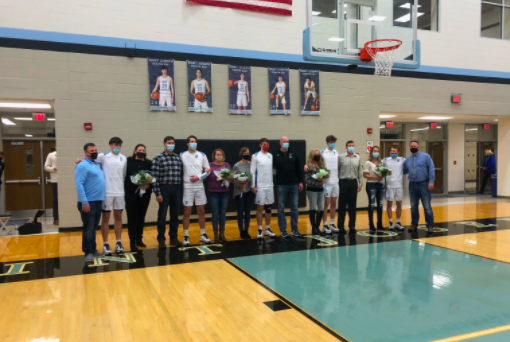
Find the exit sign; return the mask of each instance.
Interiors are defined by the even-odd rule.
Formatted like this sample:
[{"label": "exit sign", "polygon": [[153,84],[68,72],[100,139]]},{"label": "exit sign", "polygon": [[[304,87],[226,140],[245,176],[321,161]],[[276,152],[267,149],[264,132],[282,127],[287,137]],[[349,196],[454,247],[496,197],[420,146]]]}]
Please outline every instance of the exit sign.
[{"label": "exit sign", "polygon": [[484,124],[483,127],[484,130],[488,130],[489,128],[489,124]]},{"label": "exit sign", "polygon": [[452,94],[451,98],[451,102],[455,104],[460,104],[461,102],[461,96],[458,94]]},{"label": "exit sign", "polygon": [[33,120],[36,121],[45,121],[46,119],[46,114],[44,113],[33,113]]},{"label": "exit sign", "polygon": [[437,127],[437,123],[430,123],[430,128],[432,129],[436,129]]}]

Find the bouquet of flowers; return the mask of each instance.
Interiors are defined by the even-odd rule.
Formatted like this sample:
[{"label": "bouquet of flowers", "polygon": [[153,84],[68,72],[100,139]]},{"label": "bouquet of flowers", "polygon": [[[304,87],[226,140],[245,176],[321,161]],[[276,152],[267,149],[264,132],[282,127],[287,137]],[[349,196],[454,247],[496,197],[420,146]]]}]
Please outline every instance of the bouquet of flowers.
[{"label": "bouquet of flowers", "polygon": [[[234,178],[236,182],[241,188],[243,191],[244,193],[246,186],[251,180],[253,176],[253,175],[249,173],[242,173],[240,174],[236,174],[234,177]],[[242,197],[242,192],[240,196]]]},{"label": "bouquet of flowers", "polygon": [[140,197],[141,197],[145,194],[147,186],[151,184],[156,180],[147,172],[143,171],[140,171],[134,175],[130,177],[133,184],[134,184],[140,187],[136,191],[140,193]]},{"label": "bouquet of flowers", "polygon": [[376,173],[382,177],[386,177],[387,175],[391,175],[391,169],[388,168],[383,166],[378,166],[375,171]]},{"label": "bouquet of flowers", "polygon": [[217,177],[217,181],[222,181],[222,186],[228,187],[229,185],[228,179],[229,180],[233,178],[233,174],[231,170],[227,168],[224,168],[219,171],[214,171],[214,172]]},{"label": "bouquet of flowers", "polygon": [[320,169],[311,177],[319,181],[329,178],[329,174],[330,174],[328,170],[324,169]]}]

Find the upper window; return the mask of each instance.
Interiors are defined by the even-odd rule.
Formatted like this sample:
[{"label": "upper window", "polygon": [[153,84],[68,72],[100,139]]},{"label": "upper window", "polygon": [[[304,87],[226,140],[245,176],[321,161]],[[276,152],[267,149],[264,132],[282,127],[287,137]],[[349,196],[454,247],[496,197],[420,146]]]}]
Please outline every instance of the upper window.
[{"label": "upper window", "polygon": [[[418,22],[416,27],[420,30],[438,31],[438,20],[439,22],[438,14],[439,10],[438,5],[438,0],[418,0],[417,16]],[[412,27],[411,16],[412,6],[415,2],[411,0],[393,0],[393,22],[394,26],[405,27]]]},{"label": "upper window", "polygon": [[481,9],[481,36],[484,37],[502,39],[510,39],[510,0],[482,0]]},{"label": "upper window", "polygon": [[337,6],[338,0],[313,0],[312,3],[312,11],[313,15],[326,18],[337,18]]}]

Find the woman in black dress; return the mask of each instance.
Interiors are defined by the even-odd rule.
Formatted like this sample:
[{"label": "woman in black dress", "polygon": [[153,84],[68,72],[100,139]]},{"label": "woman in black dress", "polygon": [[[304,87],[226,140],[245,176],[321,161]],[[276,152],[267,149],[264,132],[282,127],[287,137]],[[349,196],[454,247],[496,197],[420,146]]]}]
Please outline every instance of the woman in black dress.
[{"label": "woman in black dress", "polygon": [[145,223],[145,218],[150,201],[152,192],[152,185],[145,187],[145,192],[142,197],[140,195],[139,186],[132,183],[131,176],[135,175],[140,171],[144,171],[150,173],[151,167],[151,160],[146,159],[146,147],[142,144],[138,144],[135,148],[132,156],[127,158],[127,168],[125,180],[125,197],[127,220],[131,251],[137,251],[139,247],[146,247],[142,240],[143,238],[143,231]]}]

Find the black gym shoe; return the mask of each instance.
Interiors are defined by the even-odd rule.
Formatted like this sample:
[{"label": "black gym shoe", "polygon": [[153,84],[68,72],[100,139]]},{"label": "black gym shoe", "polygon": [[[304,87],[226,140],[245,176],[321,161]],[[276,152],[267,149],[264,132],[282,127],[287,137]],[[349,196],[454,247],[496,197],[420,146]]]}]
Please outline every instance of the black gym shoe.
[{"label": "black gym shoe", "polygon": [[147,247],[146,244],[144,244],[142,239],[140,239],[136,241],[136,245],[139,247],[145,248]]},{"label": "black gym shoe", "polygon": [[304,238],[304,236],[298,231],[292,231],[291,234],[292,237],[297,238]]},{"label": "black gym shoe", "polygon": [[175,238],[170,240],[170,245],[172,245],[176,247],[181,247],[182,245],[182,243],[177,239],[179,238]]}]

